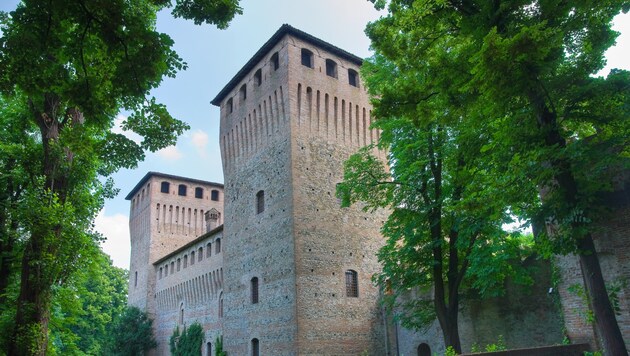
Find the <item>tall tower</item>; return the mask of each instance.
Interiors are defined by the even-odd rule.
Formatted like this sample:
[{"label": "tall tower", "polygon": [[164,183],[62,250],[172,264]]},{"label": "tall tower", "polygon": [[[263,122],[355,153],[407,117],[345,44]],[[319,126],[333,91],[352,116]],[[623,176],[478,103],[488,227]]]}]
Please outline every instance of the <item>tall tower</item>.
[{"label": "tall tower", "polygon": [[335,194],[336,184],[341,181],[344,161],[359,148],[376,140],[378,132],[369,129],[371,115],[368,97],[358,74],[362,59],[285,24],[262,47],[211,102],[221,108],[220,129],[226,200],[224,231],[226,243],[224,253],[224,345],[230,354],[244,355],[260,353],[277,355],[342,354],[384,354],[385,336],[378,300],[379,293],[369,279],[380,270],[375,253],[382,243],[380,228],[386,212],[366,213],[355,207],[341,209]]},{"label": "tall tower", "polygon": [[214,208],[222,217],[223,207],[223,185],[215,183],[155,172],[148,172],[125,198],[131,202],[129,226],[130,230],[131,250],[129,275],[128,303],[148,312],[151,317],[155,318],[155,296],[156,276],[154,262],[206,232],[209,227],[206,222],[206,212]]}]

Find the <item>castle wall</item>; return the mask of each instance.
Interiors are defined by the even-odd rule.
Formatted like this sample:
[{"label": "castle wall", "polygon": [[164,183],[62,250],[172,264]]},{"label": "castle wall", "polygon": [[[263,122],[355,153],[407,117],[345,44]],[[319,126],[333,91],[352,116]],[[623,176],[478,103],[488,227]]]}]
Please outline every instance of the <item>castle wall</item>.
[{"label": "castle wall", "polygon": [[180,330],[196,322],[200,324],[204,331],[206,343],[214,344],[216,337],[221,336],[222,320],[220,312],[224,281],[223,258],[223,248],[225,244],[221,230],[194,243],[190,244],[183,250],[158,261],[154,270],[157,277],[155,298],[156,302],[155,333],[158,342],[157,355],[169,355],[169,339],[178,326]]},{"label": "castle wall", "polygon": [[[224,230],[228,243],[225,250],[224,270],[225,280],[224,346],[229,354],[240,355],[251,354],[251,343],[254,338],[260,340],[260,354],[294,355],[295,332],[295,292],[293,231],[292,210],[291,164],[289,153],[290,147],[286,90],[287,74],[287,43],[282,39],[228,95],[221,104],[221,142],[227,203]],[[252,278],[258,278],[258,303],[252,303]],[[260,212],[256,209],[258,192],[264,192],[264,210]],[[279,65],[277,70],[270,59],[277,52]],[[244,83],[247,89],[246,98],[242,98],[240,89]],[[259,69],[261,74],[259,86],[255,74]]]},{"label": "castle wall", "polygon": [[[357,355],[366,351],[372,355],[385,355],[385,338],[378,291],[372,284],[371,276],[381,270],[375,254],[383,242],[379,230],[386,216],[384,211],[364,213],[357,206],[341,209],[340,202],[336,197],[336,184],[342,181],[343,164],[350,155],[376,138],[377,132],[369,129],[371,118],[367,95],[361,84],[357,87],[349,85],[348,68],[358,72],[358,65],[296,38],[291,38],[289,49],[289,90],[291,118],[291,135],[294,232],[295,246],[298,328],[298,355]],[[346,271],[355,271],[358,277],[358,297],[346,296]],[[302,48],[313,52],[313,68],[302,65]],[[336,62],[336,78],[326,74],[326,59]]]}]

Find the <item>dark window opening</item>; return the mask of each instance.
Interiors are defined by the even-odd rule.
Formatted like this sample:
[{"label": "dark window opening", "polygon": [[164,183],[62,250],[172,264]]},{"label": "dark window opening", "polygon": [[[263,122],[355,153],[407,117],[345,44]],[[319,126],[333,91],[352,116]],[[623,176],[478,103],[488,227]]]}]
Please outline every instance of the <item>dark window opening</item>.
[{"label": "dark window opening", "polygon": [[208,243],[206,247],[206,258],[212,257],[211,256],[211,247],[212,247],[211,243]]},{"label": "dark window opening", "polygon": [[172,275],[175,271],[174,266],[175,268],[175,263],[173,262],[171,262],[171,266],[170,271]]},{"label": "dark window opening", "polygon": [[203,247],[199,247],[198,252],[198,261],[202,261],[203,257]]},{"label": "dark window opening", "polygon": [[301,51],[301,64],[310,68],[314,68],[313,56],[313,52],[307,49],[302,48]]},{"label": "dark window opening", "polygon": [[179,272],[181,268],[181,260],[179,257],[177,260],[177,271]]},{"label": "dark window opening", "polygon": [[190,264],[191,266],[195,264],[195,251],[191,251],[190,256],[191,256],[190,260]]},{"label": "dark window opening", "polygon": [[279,68],[279,58],[278,51],[271,56],[270,62],[271,60],[271,65],[274,71],[278,70]]},{"label": "dark window opening", "polygon": [[199,187],[198,187],[196,188],[195,189],[195,198],[202,199],[203,197],[203,188]]},{"label": "dark window opening", "polygon": [[359,87],[358,73],[354,70],[352,69],[348,69],[348,76],[350,86]]},{"label": "dark window opening", "polygon": [[207,342],[206,347],[206,355],[208,356],[212,356],[212,344],[209,342]]},{"label": "dark window opening", "polygon": [[258,356],[260,355],[259,344],[259,340],[256,338],[255,338],[251,340],[252,354],[252,356]]},{"label": "dark window opening", "polygon": [[183,268],[187,268],[188,266],[188,255],[184,255],[183,262]]},{"label": "dark window opening", "polygon": [[352,270],[348,270],[345,272],[346,284],[346,296],[349,297],[358,297],[358,279],[357,272]]},{"label": "dark window opening", "polygon": [[259,278],[255,277],[251,279],[251,303],[254,304],[258,303],[259,299],[258,286],[258,279]]},{"label": "dark window opening", "polygon": [[264,191],[262,190],[256,194],[256,210],[257,214],[259,214],[263,212],[265,208],[264,195]]},{"label": "dark window opening", "polygon": [[231,97],[229,100],[228,98],[227,105],[227,109],[228,113],[232,113],[233,111],[233,100]]},{"label": "dark window opening", "polygon": [[159,279],[161,279],[163,275],[163,269],[164,268],[160,267],[159,272]]},{"label": "dark window opening", "polygon": [[240,98],[241,102],[245,101],[247,97],[247,91],[246,84],[243,84],[240,88],[239,92],[240,94]]},{"label": "dark window opening", "polygon": [[135,288],[137,286],[138,276],[138,272],[136,270],[135,274],[134,285]]},{"label": "dark window opening", "polygon": [[262,82],[262,73],[261,69],[259,69],[255,72],[254,77],[254,81],[256,86],[260,86]]},{"label": "dark window opening", "polygon": [[219,191],[217,190],[212,190],[211,193],[211,200],[214,201],[219,201]]},{"label": "dark window opening", "polygon": [[326,59],[326,74],[331,77],[336,78],[338,77],[337,72],[337,63],[330,59]]},{"label": "dark window opening", "polygon": [[169,272],[168,264],[167,263],[164,267],[165,273],[164,275],[165,277],[168,276]]},{"label": "dark window opening", "polygon": [[161,187],[160,191],[163,193],[169,193],[170,187],[170,183],[168,182],[163,181],[162,183],[161,181]]},{"label": "dark window opening", "polygon": [[431,350],[428,344],[424,343],[422,343],[418,346],[417,351],[417,355],[420,356],[431,356]]},{"label": "dark window opening", "polygon": [[178,195],[181,196],[186,196],[187,192],[187,188],[186,185],[180,184],[178,187]]},{"label": "dark window opening", "polygon": [[215,254],[217,254],[221,252],[221,239],[217,239],[215,242]]}]

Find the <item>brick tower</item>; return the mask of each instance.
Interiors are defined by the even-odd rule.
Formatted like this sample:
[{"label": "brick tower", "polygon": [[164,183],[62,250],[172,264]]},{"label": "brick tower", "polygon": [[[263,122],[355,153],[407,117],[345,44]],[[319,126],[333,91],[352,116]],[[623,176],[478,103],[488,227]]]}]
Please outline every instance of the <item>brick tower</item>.
[{"label": "brick tower", "polygon": [[129,226],[130,230],[131,250],[129,275],[128,303],[148,312],[151,317],[155,319],[155,297],[156,275],[154,262],[205,233],[208,228],[206,222],[207,212],[214,208],[221,216],[223,211],[223,185],[215,183],[155,172],[148,172],[125,198],[131,202]]},{"label": "brick tower", "polygon": [[226,351],[234,355],[271,354],[275,355],[358,354],[366,351],[371,355],[384,355],[386,342],[382,315],[378,303],[379,293],[369,280],[379,269],[376,252],[383,242],[379,230],[386,213],[363,213],[356,207],[341,209],[335,194],[336,184],[342,180],[343,162],[359,148],[376,140],[378,132],[369,129],[371,115],[368,97],[358,74],[362,59],[285,24],[256,53],[211,102],[220,107],[220,138],[225,184],[225,220],[223,337]]}]

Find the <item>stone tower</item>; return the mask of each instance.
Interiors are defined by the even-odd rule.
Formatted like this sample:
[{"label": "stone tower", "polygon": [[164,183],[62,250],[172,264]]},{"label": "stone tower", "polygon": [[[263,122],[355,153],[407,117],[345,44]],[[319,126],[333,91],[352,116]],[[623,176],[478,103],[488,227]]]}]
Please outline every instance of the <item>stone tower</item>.
[{"label": "stone tower", "polygon": [[[129,226],[130,230],[131,250],[129,275],[128,303],[148,312],[151,317],[155,319],[155,299],[156,273],[153,263],[203,234],[210,228],[216,227],[222,219],[223,205],[223,185],[210,182],[154,172],[148,172],[125,198],[131,202]],[[209,217],[208,211],[216,211],[219,216],[219,221],[205,221]]]},{"label": "stone tower", "polygon": [[223,164],[226,200],[225,220],[223,337],[226,350],[234,355],[269,354],[277,355],[358,354],[367,351],[372,355],[384,355],[386,343],[383,320],[378,302],[379,292],[369,280],[379,269],[376,252],[383,242],[379,230],[386,213],[363,213],[356,207],[341,209],[335,194],[336,184],[341,181],[344,161],[359,148],[377,139],[378,131],[368,129],[372,120],[368,97],[358,74],[362,59],[285,24],[256,53],[211,102],[220,107],[220,140]]}]

